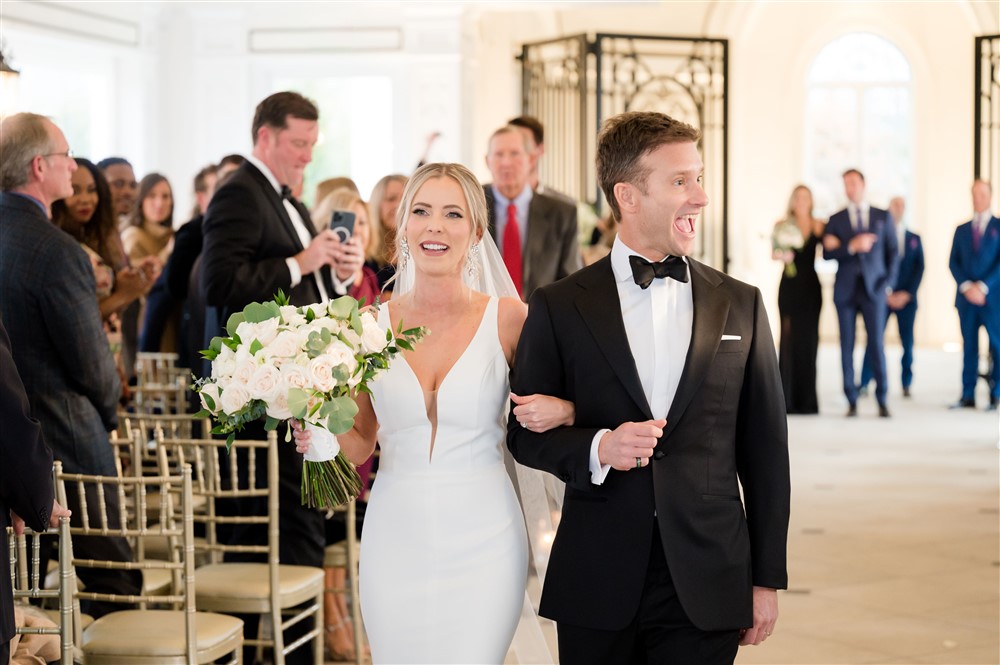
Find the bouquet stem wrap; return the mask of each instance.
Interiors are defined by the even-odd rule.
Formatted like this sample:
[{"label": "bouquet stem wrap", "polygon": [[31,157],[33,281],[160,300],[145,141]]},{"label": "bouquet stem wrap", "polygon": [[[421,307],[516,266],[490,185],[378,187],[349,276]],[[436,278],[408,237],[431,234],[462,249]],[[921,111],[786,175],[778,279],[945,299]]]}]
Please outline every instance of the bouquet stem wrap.
[{"label": "bouquet stem wrap", "polygon": [[339,444],[335,435],[322,427],[306,422],[305,430],[311,432],[311,441],[309,449],[304,456],[301,492],[302,504],[312,508],[334,508],[358,497],[362,489],[362,482],[355,468],[341,452]]}]

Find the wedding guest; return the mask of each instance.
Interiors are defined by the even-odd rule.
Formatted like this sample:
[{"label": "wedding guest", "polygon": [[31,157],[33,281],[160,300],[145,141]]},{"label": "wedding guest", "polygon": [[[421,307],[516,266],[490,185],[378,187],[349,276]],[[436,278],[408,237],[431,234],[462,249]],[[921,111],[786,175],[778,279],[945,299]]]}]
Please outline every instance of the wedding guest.
[{"label": "wedding guest", "polygon": [[[77,167],[63,132],[45,116],[20,112],[4,119],[0,125],[0,317],[8,331],[14,362],[28,398],[31,414],[41,425],[43,437],[67,473],[116,475],[116,467],[108,433],[117,427],[117,409],[121,386],[104,330],[95,292],[95,277],[89,260],[78,242],[50,222],[52,202],[73,195],[72,176]],[[138,595],[142,582],[140,571],[81,568],[78,574],[89,591]],[[73,537],[74,556],[131,562],[132,550],[125,539],[108,537]],[[109,494],[103,504],[95,494],[87,499],[88,509],[118,515],[117,496]],[[83,608],[89,615],[100,616],[117,606],[99,602]],[[78,497],[70,492],[67,507],[74,512],[74,525],[83,518]]]},{"label": "wedding guest", "polygon": [[247,160],[243,155],[233,153],[225,156],[219,161],[217,172],[217,177],[221,179],[227,174],[236,170]]},{"label": "wedding guest", "polygon": [[996,410],[1000,399],[1000,295],[1000,219],[989,210],[993,186],[988,182],[979,178],[972,185],[973,218],[969,221],[958,226],[954,235],[950,258],[950,269],[957,284],[956,301],[964,347],[961,398],[951,408],[975,408],[975,389],[978,377],[979,349],[979,332],[982,327],[986,329],[993,360],[990,379],[989,410]]},{"label": "wedding guest", "polygon": [[341,176],[326,179],[318,183],[315,188],[315,192],[313,198],[314,205],[318,205],[322,201],[330,194],[339,189],[347,189],[360,197],[360,192],[356,184],[351,178]]},{"label": "wedding guest", "polygon": [[203,217],[218,181],[218,166],[208,165],[201,169],[194,178],[195,205],[191,219],[180,227],[174,235],[174,248],[164,267],[164,279],[168,295],[175,303],[179,303],[181,312],[178,342],[178,365],[191,368],[197,367],[200,356],[199,352],[202,347],[203,319],[201,312],[203,304],[199,299],[189,300],[189,286],[194,265],[202,249],[202,227]]},{"label": "wedding guest", "polygon": [[0,432],[0,663],[6,664],[9,658],[10,642],[15,630],[7,535],[7,526],[12,526],[16,535],[23,533],[25,525],[36,531],[42,531],[49,527],[57,527],[59,518],[71,514],[55,501],[52,473],[53,454],[45,443],[39,422],[31,417],[28,397],[16,368],[6,330],[0,320],[0,421],[4,424]]},{"label": "wedding guest", "polygon": [[526,300],[536,288],[556,281],[573,273],[583,265],[578,243],[577,211],[573,204],[533,190],[529,181],[530,164],[528,139],[519,129],[508,125],[496,130],[489,139],[486,162],[494,181],[484,186],[489,216],[489,229],[500,250],[505,264],[519,292]]},{"label": "wedding guest", "polygon": [[844,392],[848,402],[847,418],[857,416],[858,387],[856,383],[853,354],[858,313],[863,317],[867,338],[866,347],[870,350],[875,381],[879,417],[888,418],[890,413],[887,407],[887,376],[884,351],[884,332],[887,304],[886,291],[896,278],[899,261],[897,239],[893,220],[887,211],[873,207],[865,200],[865,178],[858,169],[849,169],[842,174],[848,206],[831,217],[822,237],[825,260],[837,259],[838,265],[834,289],[834,299],[839,321]]},{"label": "wedding guest", "polygon": [[400,174],[391,174],[384,177],[378,181],[373,189],[369,202],[370,213],[373,220],[371,227],[373,239],[373,250],[365,257],[375,265],[380,287],[384,292],[392,293],[394,286],[395,264],[397,259],[396,252],[396,216],[407,177]]},{"label": "wedding guest", "polygon": [[787,414],[818,414],[818,402],[816,386],[820,311],[822,304],[822,291],[815,268],[817,252],[824,230],[824,223],[814,217],[812,192],[806,185],[797,185],[791,194],[785,219],[776,224],[773,235],[773,258],[784,263],[784,268],[778,289],[778,304],[780,320],[779,364]]},{"label": "wedding guest", "polygon": [[97,168],[102,171],[109,183],[114,211],[119,230],[123,230],[128,224],[129,217],[135,206],[138,186],[133,168],[129,161],[121,157],[108,157],[97,163]]},{"label": "wedding guest", "polygon": [[130,224],[122,233],[122,241],[129,259],[134,262],[152,256],[156,258],[161,268],[161,272],[145,300],[143,310],[139,315],[139,350],[148,352],[175,351],[179,324],[179,306],[169,294],[162,269],[172,252],[174,231],[173,227],[174,201],[171,185],[164,175],[153,173],[145,176],[140,183],[138,203],[130,218]]},{"label": "wedding guest", "polygon": [[[895,222],[899,244],[900,261],[898,274],[887,297],[888,314],[895,314],[902,350],[901,371],[902,397],[909,397],[913,376],[912,372],[915,316],[917,308],[917,290],[920,285],[924,270],[924,256],[920,236],[904,226],[905,200],[901,197],[894,197],[889,203],[889,212]],[[864,394],[873,375],[871,356],[866,350],[862,368],[860,389]]]}]

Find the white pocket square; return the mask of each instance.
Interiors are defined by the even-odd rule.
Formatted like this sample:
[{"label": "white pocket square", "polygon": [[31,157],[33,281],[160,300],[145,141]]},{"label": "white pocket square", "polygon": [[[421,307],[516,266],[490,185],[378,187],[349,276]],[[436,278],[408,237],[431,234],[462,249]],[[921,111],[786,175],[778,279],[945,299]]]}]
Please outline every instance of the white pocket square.
[{"label": "white pocket square", "polygon": [[739,341],[743,338],[739,335],[729,335],[723,334],[720,341]]}]

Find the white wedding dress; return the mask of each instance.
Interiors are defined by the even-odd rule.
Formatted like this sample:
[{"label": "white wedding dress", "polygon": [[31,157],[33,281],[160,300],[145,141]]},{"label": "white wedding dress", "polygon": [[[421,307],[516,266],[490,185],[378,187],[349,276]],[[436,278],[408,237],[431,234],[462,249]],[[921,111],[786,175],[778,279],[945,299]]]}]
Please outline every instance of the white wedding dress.
[{"label": "white wedding dress", "polygon": [[[366,512],[361,542],[360,589],[362,613],[371,647],[373,663],[503,663],[524,604],[528,559],[527,539],[520,505],[504,466],[505,419],[509,396],[508,367],[498,334],[498,299],[489,301],[473,339],[434,393],[426,393],[403,356],[398,356],[384,374],[371,384],[374,409],[379,423],[380,465]],[[383,329],[390,326],[388,307],[381,307],[378,320]]]}]

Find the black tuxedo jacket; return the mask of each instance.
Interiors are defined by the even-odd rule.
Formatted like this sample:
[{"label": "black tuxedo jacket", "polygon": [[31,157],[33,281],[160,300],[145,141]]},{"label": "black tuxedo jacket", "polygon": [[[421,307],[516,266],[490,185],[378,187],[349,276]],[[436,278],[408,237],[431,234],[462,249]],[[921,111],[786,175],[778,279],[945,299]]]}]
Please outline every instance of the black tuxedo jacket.
[{"label": "black tuxedo jacket", "polygon": [[652,418],[636,368],[627,338],[609,256],[568,278],[534,292],[521,337],[511,380],[512,390],[519,394],[543,393],[575,402],[576,424],[537,434],[520,427],[513,416],[509,419],[508,446],[518,462],[555,474],[567,483],[562,517],[552,549],[539,611],[542,615],[567,624],[604,630],[622,630],[636,614],[642,593],[656,517],[666,558],[681,602],[691,621],[702,630],[729,630],[752,625],[752,586],[786,587],[786,544],[790,492],[785,408],[772,337],[759,290],[689,259],[694,309],[692,338],[682,375],[657,449],[666,455],[639,470],[611,471],[601,487],[590,483],[589,456],[592,439],[600,429]]},{"label": "black tuxedo jacket", "polygon": [[9,525],[9,513],[12,509],[34,530],[41,531],[47,528],[54,497],[52,473],[52,454],[44,442],[40,423],[31,417],[25,389],[16,369],[11,352],[10,340],[0,321],[0,422],[4,424],[0,430],[0,558],[0,644],[10,640],[15,632],[6,527]]},{"label": "black tuxedo jacket", "polygon": [[[219,334],[230,314],[240,311],[250,302],[270,300],[280,288],[289,296],[291,303],[298,306],[320,302],[319,289],[314,275],[304,275],[300,283],[293,288],[286,260],[304,249],[280,197],[264,175],[252,164],[246,161],[212,197],[203,222],[204,243],[201,264],[205,301],[208,307],[206,329],[208,339]],[[311,235],[316,236],[308,211],[296,200],[296,207]],[[327,292],[332,298],[335,293],[328,267],[321,269]]]},{"label": "black tuxedo jacket", "polygon": [[[576,208],[571,203],[546,194],[534,193],[529,206],[527,236],[523,242],[522,264],[523,296],[526,301],[535,289],[568,276],[581,268],[582,260],[578,242],[578,230]],[[502,249],[502,240],[497,237],[495,213],[495,202],[491,184],[484,187],[489,217],[489,230],[498,247]]]}]

